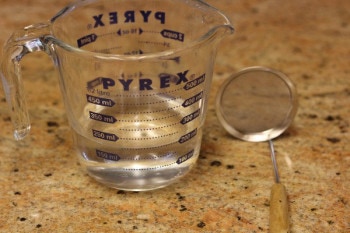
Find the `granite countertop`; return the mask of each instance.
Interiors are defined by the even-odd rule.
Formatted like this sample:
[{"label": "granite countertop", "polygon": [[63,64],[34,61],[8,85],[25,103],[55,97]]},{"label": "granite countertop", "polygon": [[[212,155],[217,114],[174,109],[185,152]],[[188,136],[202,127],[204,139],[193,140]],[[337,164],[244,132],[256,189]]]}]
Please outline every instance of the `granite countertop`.
[{"label": "granite countertop", "polygon": [[[340,0],[279,1],[275,0],[260,1],[256,0],[208,0],[207,2],[220,9],[230,17],[236,28],[235,35],[225,39],[219,48],[200,157],[195,168],[181,181],[162,189],[146,192],[128,192],[115,190],[101,185],[88,176],[81,167],[72,148],[72,140],[58,85],[58,76],[48,56],[43,53],[32,54],[23,58],[23,73],[32,124],[31,135],[21,142],[14,142],[12,135],[12,127],[3,93],[1,91],[0,112],[0,210],[0,232],[252,232],[268,232],[269,201],[270,189],[273,183],[272,167],[267,144],[242,142],[229,136],[219,124],[214,108],[214,101],[218,88],[229,75],[245,67],[258,65],[271,67],[285,72],[297,86],[299,98],[299,110],[291,127],[275,141],[280,174],[288,193],[291,227],[291,232],[350,232],[350,56],[350,1]],[[20,1],[0,0],[0,49],[12,32],[27,25],[47,20],[67,4],[69,0],[24,0]]]}]

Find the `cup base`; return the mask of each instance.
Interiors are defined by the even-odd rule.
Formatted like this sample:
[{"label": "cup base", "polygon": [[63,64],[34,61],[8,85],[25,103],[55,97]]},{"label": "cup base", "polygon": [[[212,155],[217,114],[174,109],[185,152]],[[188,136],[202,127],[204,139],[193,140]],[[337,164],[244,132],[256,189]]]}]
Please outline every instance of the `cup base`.
[{"label": "cup base", "polygon": [[119,190],[132,191],[145,191],[157,189],[162,188],[171,184],[187,174],[191,170],[191,166],[183,167],[180,168],[178,167],[170,169],[160,169],[140,172],[139,170],[125,172],[125,170],[116,168],[110,168],[90,166],[86,168],[89,175],[97,181],[109,187],[114,188]]}]

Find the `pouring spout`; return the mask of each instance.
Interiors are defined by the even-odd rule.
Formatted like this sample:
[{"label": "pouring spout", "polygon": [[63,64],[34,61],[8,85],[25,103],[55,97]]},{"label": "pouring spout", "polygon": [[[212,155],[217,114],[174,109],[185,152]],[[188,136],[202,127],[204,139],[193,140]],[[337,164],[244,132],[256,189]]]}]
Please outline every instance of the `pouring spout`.
[{"label": "pouring spout", "polygon": [[218,48],[217,47],[221,42],[222,40],[228,36],[232,35],[235,31],[234,27],[231,24],[227,23],[229,24],[225,24],[217,25],[211,28],[202,38],[203,41],[208,41],[206,40],[212,41],[213,45],[214,48]]},{"label": "pouring spout", "polygon": [[223,24],[225,25],[221,25],[216,28],[214,28],[216,34],[218,39],[222,39],[226,37],[227,36],[232,35],[235,31],[234,27],[230,24]]},{"label": "pouring spout", "polygon": [[208,12],[203,16],[202,22],[206,25],[209,30],[208,29],[207,35],[214,35],[218,40],[219,41],[225,37],[233,34],[235,31],[234,27],[231,22],[229,18],[223,13],[217,9],[210,6],[207,7],[211,10],[206,11]]}]

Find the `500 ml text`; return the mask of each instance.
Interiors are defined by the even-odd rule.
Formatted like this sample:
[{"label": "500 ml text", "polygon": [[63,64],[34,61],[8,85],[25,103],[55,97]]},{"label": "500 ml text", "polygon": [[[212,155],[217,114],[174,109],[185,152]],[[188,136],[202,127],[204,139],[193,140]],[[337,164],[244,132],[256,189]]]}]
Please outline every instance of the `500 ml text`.
[{"label": "500 ml text", "polygon": [[94,19],[93,27],[95,28],[99,27],[103,27],[107,24],[111,25],[116,24],[118,24],[120,20],[124,23],[135,23],[139,21],[144,22],[142,23],[147,23],[151,20],[155,20],[159,22],[161,24],[165,24],[166,17],[166,13],[164,12],[158,11],[154,12],[150,10],[145,10],[137,11],[129,10],[131,11],[126,11],[122,13],[116,12],[116,11],[105,14],[94,15],[92,18]]}]

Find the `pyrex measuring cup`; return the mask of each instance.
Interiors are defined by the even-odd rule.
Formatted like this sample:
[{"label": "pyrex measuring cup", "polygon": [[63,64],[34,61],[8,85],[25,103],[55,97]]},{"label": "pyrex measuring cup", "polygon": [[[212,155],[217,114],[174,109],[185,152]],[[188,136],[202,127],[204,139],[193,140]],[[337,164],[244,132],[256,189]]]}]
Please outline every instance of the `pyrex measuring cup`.
[{"label": "pyrex measuring cup", "polygon": [[67,116],[74,133],[75,145],[80,158],[88,173],[97,180],[111,187],[127,190],[149,190],[165,186],[185,175],[195,163],[199,153],[203,126],[217,45],[223,36],[232,33],[233,29],[229,21],[222,13],[199,0],[81,0],[73,3],[62,10],[48,22],[29,26],[13,34],[5,48],[4,59],[1,65],[3,84],[11,111],[15,139],[22,139],[29,132],[30,124],[20,74],[20,62],[23,56],[34,51],[44,51],[51,56],[60,74],[60,87],[63,95]]}]

